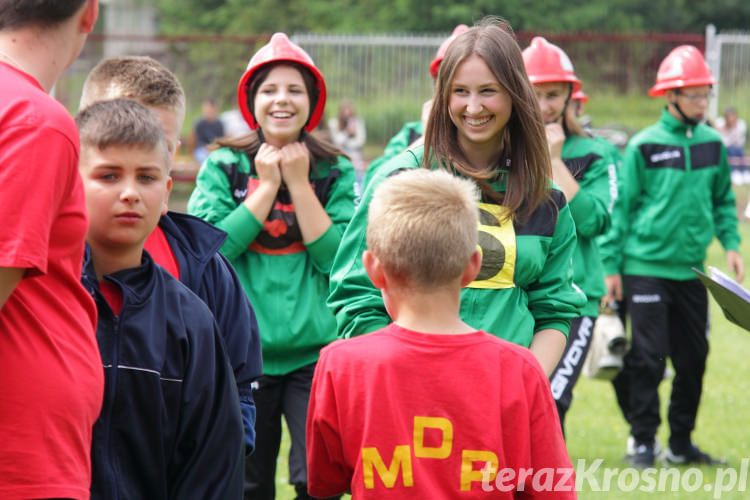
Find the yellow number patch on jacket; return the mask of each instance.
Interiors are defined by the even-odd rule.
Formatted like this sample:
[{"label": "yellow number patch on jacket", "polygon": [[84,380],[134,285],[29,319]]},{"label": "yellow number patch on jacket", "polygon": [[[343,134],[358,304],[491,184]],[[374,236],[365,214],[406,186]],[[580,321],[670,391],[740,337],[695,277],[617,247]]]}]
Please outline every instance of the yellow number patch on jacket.
[{"label": "yellow number patch on jacket", "polygon": [[489,289],[502,289],[515,287],[514,276],[516,261],[516,236],[514,226],[507,208],[500,205],[481,203],[479,205],[478,247],[482,255],[482,265],[476,279],[467,286],[468,288]]}]

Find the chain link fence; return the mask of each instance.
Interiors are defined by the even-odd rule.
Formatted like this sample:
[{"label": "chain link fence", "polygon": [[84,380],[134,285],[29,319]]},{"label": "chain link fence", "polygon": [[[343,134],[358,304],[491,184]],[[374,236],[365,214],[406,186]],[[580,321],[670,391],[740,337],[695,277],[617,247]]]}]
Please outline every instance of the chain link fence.
[{"label": "chain link fence", "polygon": [[718,33],[713,26],[709,25],[706,32],[706,58],[713,74],[719,82],[715,87],[716,98],[710,102],[710,115],[714,118],[720,115],[727,106],[735,107],[739,117],[750,123],[750,32],[737,32],[737,31]]},{"label": "chain link fence", "polygon": [[[349,99],[367,123],[368,143],[383,144],[406,122],[419,119],[423,102],[432,96],[432,82],[428,69],[439,45],[450,33],[427,35],[394,34],[345,36],[318,34],[295,34],[292,39],[310,53],[325,77],[329,94],[327,116],[335,116],[340,100]],[[208,96],[215,98],[222,110],[234,108],[237,83],[253,53],[270,38],[269,33],[246,37],[232,36],[204,36],[157,37],[142,35],[113,35],[100,34],[91,36],[78,60],[61,78],[55,90],[55,96],[73,112],[77,110],[82,84],[91,68],[103,57],[121,54],[150,55],[174,71],[185,89],[188,99],[188,113],[183,133],[187,134],[193,120],[200,112],[200,102]],[[653,82],[659,63],[671,49],[680,44],[691,43],[704,50],[704,36],[694,34],[643,34],[637,35],[609,34],[558,34],[546,36],[550,41],[559,45],[570,55],[587,93],[595,95],[605,93],[637,93],[644,95]],[[534,34],[523,32],[516,34],[522,48],[527,46]]]}]

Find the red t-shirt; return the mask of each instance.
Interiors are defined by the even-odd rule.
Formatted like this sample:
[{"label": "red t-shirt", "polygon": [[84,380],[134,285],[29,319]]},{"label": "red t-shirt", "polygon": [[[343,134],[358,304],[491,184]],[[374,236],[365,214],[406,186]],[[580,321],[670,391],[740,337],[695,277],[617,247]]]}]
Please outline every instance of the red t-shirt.
[{"label": "red t-shirt", "polygon": [[314,497],[327,497],[351,490],[353,498],[363,499],[514,498],[515,490],[522,489],[532,498],[575,499],[573,467],[566,450],[557,413],[546,376],[529,350],[482,332],[459,335],[434,335],[409,331],[392,324],[376,333],[334,342],[322,350],[315,372],[308,411],[307,438],[308,489]]},{"label": "red t-shirt", "polygon": [[33,78],[0,62],[0,240],[0,267],[18,267],[27,269],[25,275],[0,311],[0,498],[30,498],[53,497],[88,498],[91,479],[90,451],[92,427],[100,411],[103,394],[103,370],[95,335],[96,309],[93,299],[80,282],[85,237],[88,223],[82,183],[78,171],[78,137],[74,122],[64,107],[45,93]]},{"label": "red t-shirt", "polygon": [[145,240],[144,247],[152,257],[154,261],[161,266],[174,277],[179,280],[180,274],[179,264],[169,243],[161,227],[157,225],[155,229]]},{"label": "red t-shirt", "polygon": [[118,317],[122,309],[123,301],[123,294],[121,289],[117,285],[105,280],[99,282],[100,291],[115,315]]}]

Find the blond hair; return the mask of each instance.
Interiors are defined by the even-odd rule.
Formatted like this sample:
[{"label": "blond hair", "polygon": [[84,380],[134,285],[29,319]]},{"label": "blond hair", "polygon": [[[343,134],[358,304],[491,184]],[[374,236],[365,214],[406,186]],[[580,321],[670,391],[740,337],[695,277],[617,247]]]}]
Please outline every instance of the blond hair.
[{"label": "blond hair", "polygon": [[184,91],[176,76],[166,67],[151,57],[139,56],[125,56],[104,59],[89,73],[83,87],[79,109],[83,109],[97,101],[119,98],[129,98],[139,101],[142,105],[164,108],[174,111],[184,116],[186,104],[186,100]]},{"label": "blond hair", "polygon": [[457,177],[444,170],[415,169],[402,172],[386,179],[377,188],[369,205],[367,236],[367,247],[380,261],[387,272],[404,280],[408,285],[423,288],[447,285],[461,276],[477,245],[479,192],[473,181]]}]

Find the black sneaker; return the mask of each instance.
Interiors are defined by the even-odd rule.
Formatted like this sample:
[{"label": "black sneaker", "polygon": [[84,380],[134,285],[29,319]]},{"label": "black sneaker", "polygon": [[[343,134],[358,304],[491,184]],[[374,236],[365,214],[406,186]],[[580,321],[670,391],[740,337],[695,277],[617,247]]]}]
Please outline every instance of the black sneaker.
[{"label": "black sneaker", "polygon": [[676,454],[672,452],[671,448],[667,448],[664,457],[665,462],[670,465],[687,465],[691,464],[702,465],[724,465],[728,464],[725,460],[712,457],[708,454],[702,451],[692,443],[686,453],[682,454]]},{"label": "black sneaker", "polygon": [[633,467],[644,469],[654,466],[656,457],[653,444],[637,444],[634,454],[625,458]]}]

